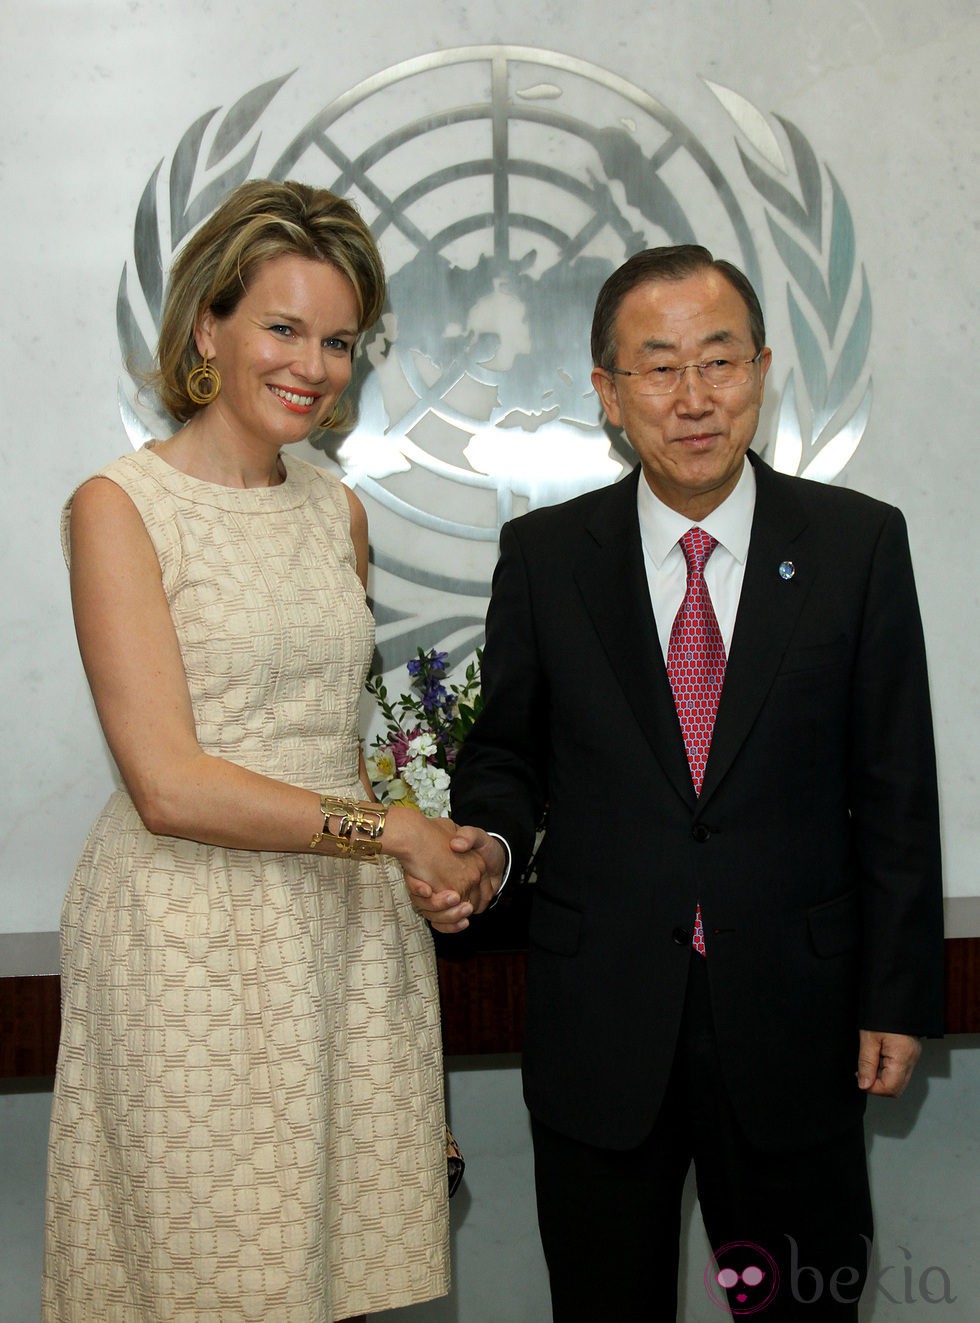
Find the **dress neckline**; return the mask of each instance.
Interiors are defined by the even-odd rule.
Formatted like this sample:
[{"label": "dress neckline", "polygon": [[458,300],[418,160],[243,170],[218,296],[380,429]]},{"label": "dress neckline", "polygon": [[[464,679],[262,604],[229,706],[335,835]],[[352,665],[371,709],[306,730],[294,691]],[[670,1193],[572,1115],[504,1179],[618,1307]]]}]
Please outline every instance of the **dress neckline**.
[{"label": "dress neckline", "polygon": [[293,508],[305,501],[310,479],[308,471],[317,467],[296,458],[279,456],[286,475],[278,486],[241,488],[228,487],[189,475],[176,468],[154,450],[154,442],[146,442],[133,456],[155,481],[174,495],[198,504],[234,511],[261,513]]}]

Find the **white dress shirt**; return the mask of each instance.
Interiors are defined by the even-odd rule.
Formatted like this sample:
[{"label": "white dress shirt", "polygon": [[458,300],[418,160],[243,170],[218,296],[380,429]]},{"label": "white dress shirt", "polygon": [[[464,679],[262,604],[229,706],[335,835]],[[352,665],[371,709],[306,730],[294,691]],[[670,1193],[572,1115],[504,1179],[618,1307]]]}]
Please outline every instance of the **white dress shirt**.
[{"label": "white dress shirt", "polygon": [[687,578],[686,561],[679,541],[691,527],[700,527],[718,542],[705,565],[704,576],[721,632],[727,658],[730,650],[750,539],[756,492],[755,477],[749,461],[744,459],[742,472],[734,490],[719,506],[703,519],[695,522],[662,503],[641,474],[637,492],[637,507],[645,567],[660,643],[666,659],[672,625],[685,593]]}]

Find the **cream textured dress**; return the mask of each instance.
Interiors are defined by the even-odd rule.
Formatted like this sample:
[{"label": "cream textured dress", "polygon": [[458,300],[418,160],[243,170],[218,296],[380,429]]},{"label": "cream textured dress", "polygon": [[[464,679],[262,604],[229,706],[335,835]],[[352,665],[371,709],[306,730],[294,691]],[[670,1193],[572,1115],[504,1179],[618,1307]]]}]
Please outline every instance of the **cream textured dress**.
[{"label": "cream textured dress", "polygon": [[[118,790],[91,829],[64,905],[61,930],[63,1022],[50,1140],[43,1312],[45,1323],[142,1323],[146,1321],[325,1323],[438,1296],[448,1290],[448,1227],[441,1056],[434,955],[429,932],[410,907],[399,868],[385,858],[378,866],[305,854],[241,852],[148,833],[124,790]],[[337,479],[286,454],[287,479],[276,488],[236,490],[191,479],[145,447],[104,470],[135,502],[157,550],[204,750],[293,785],[358,798],[358,702],[373,646],[373,622],[356,576],[346,497]]]}]

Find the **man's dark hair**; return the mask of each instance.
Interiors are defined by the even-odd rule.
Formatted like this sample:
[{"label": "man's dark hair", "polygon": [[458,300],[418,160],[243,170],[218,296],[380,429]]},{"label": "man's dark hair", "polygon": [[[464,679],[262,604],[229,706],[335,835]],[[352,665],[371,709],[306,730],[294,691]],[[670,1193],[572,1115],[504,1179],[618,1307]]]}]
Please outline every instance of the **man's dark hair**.
[{"label": "man's dark hair", "polygon": [[647,282],[681,280],[705,270],[716,270],[731,284],[746,305],[749,321],[749,328],[756,353],[765,345],[765,328],[762,310],[756,292],[743,272],[727,261],[714,258],[708,249],[699,245],[686,244],[646,249],[632,256],[607,279],[597,298],[592,325],[591,344],[593,364],[608,371],[614,365],[617,349],[614,332],[615,321],[623,300],[633,289]]}]

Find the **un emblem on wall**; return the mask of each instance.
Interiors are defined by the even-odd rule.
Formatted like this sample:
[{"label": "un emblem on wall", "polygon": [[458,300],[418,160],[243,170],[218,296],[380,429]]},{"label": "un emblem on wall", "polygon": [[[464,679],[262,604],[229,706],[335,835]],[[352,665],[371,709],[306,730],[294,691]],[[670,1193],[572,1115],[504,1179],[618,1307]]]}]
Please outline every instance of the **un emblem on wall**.
[{"label": "un emblem on wall", "polygon": [[[286,139],[275,101],[286,78],[255,88],[224,115],[207,113],[188,129],[164,175],[170,214],[160,209],[162,163],[150,178],[137,212],[133,261],[123,271],[117,307],[120,343],[136,370],[149,362],[170,255],[231,188],[254,174],[321,184],[356,201],[381,245],[391,286],[387,313],[359,347],[354,376],[360,419],[352,434],[315,441],[321,460],[364,497],[372,525],[374,603],[384,669],[397,667],[421,645],[438,644],[458,660],[479,642],[500,524],[514,514],[614,481],[633,463],[626,439],[606,426],[590,382],[589,328],[595,295],[606,276],[632,252],[654,244],[699,242],[742,266],[759,291],[769,319],[782,298],[797,358],[782,383],[770,441],[756,440],[777,468],[829,481],[840,472],[863,436],[872,389],[866,369],[871,317],[867,280],[857,268],[850,213],[840,188],[795,125],[776,119],[779,135],[757,109],[731,89],[705,84],[735,129],[743,175],[731,182],[695,133],[647,92],[590,63],[547,51],[494,45],[442,52],[404,62],[367,80],[316,113],[267,164],[268,144]],[[119,404],[133,444],[174,427],[149,411],[130,381],[123,381]]]}]

